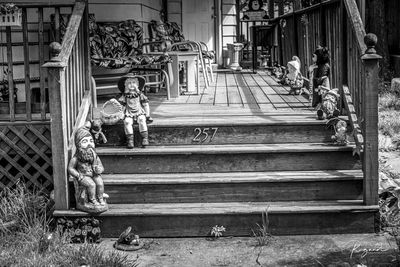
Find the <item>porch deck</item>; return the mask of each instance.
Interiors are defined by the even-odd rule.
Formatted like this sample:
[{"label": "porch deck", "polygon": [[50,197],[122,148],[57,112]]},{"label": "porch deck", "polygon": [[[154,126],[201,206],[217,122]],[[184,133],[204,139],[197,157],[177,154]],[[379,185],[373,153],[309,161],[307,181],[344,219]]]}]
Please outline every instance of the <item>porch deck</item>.
[{"label": "porch deck", "polygon": [[[155,119],[171,118],[193,117],[200,118],[205,116],[217,119],[222,116],[224,120],[228,116],[254,116],[283,115],[290,120],[288,116],[292,115],[296,117],[310,117],[314,113],[305,95],[289,95],[290,87],[282,85],[278,83],[276,78],[271,76],[267,71],[260,71],[255,74],[248,70],[240,72],[225,71],[224,70],[215,72],[215,81],[206,89],[203,83],[199,94],[192,94],[190,93],[181,95],[177,98],[167,100],[165,96],[149,95],[152,115]],[[99,99],[97,111],[100,109],[105,99]],[[97,117],[98,112],[95,112],[95,117]]]},{"label": "porch deck", "polygon": [[206,90],[204,84],[201,84],[202,91],[198,94],[188,94],[182,95],[175,99],[167,100],[165,98],[151,97],[151,102],[153,113],[155,117],[168,115],[173,111],[177,112],[176,116],[189,115],[189,116],[196,115],[244,115],[282,113],[308,113],[313,112],[305,95],[289,95],[290,88],[277,83],[277,79],[269,75],[268,71],[260,71],[255,74],[247,69],[241,72],[223,71],[216,71],[214,80]]}]

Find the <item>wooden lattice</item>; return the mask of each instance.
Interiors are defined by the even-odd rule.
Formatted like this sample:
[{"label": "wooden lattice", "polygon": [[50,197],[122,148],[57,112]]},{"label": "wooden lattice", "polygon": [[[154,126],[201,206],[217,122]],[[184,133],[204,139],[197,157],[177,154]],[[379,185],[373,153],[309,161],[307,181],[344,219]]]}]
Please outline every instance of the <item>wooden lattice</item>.
[{"label": "wooden lattice", "polygon": [[19,181],[23,182],[28,188],[41,189],[48,194],[53,188],[51,148],[51,144],[50,123],[42,123],[40,124],[30,124],[16,125],[14,124],[0,125],[0,191],[6,188],[11,188]]}]

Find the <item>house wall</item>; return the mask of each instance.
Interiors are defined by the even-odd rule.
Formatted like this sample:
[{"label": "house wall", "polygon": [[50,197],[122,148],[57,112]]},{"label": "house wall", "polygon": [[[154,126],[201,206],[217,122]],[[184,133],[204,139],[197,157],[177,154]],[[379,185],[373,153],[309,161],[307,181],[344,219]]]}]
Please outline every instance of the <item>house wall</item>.
[{"label": "house wall", "polygon": [[94,13],[97,21],[120,21],[130,19],[134,19],[137,23],[143,27],[144,31],[144,37],[147,38],[148,36],[148,31],[147,27],[148,23],[152,20],[160,20],[160,12],[162,8],[162,0],[112,0],[114,1],[106,0],[89,0],[89,12]]}]

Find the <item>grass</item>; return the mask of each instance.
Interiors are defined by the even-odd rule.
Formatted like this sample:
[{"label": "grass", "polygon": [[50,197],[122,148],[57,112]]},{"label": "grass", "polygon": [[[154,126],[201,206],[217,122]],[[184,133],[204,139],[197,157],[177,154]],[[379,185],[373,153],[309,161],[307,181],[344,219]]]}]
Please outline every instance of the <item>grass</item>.
[{"label": "grass", "polygon": [[52,230],[52,221],[51,216],[48,216],[51,205],[49,199],[38,191],[31,191],[27,189],[21,184],[17,184],[15,189],[7,189],[0,193],[0,217],[3,223],[14,220],[17,222],[15,226],[8,228],[0,227],[0,266],[80,266],[84,265],[91,266],[138,266],[137,259],[130,259],[127,255],[116,251],[108,252],[98,245],[94,244],[85,243],[81,245],[73,245],[67,235]]},{"label": "grass", "polygon": [[256,246],[265,246],[269,244],[272,238],[272,236],[270,233],[269,225],[268,208],[266,210],[262,212],[262,224],[255,224],[257,225],[257,229],[256,230],[252,230],[253,235],[256,241]]},{"label": "grass", "polygon": [[386,90],[380,94],[379,99],[378,108],[379,106],[379,120],[378,127],[380,135],[380,150],[389,150],[398,149],[400,145],[400,122],[399,118],[400,114],[400,99],[398,95],[390,90]]}]

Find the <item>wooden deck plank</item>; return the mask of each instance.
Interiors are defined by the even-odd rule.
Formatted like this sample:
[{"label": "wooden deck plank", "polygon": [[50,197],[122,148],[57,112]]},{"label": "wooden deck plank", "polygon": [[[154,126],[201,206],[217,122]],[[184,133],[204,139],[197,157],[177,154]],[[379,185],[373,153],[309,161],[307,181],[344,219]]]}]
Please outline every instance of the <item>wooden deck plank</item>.
[{"label": "wooden deck plank", "polygon": [[228,101],[228,105],[230,106],[233,104],[238,104],[243,105],[241,96],[237,86],[236,85],[234,86],[229,86],[227,87]]},{"label": "wooden deck plank", "polygon": [[226,75],[224,75],[225,86],[217,86],[215,89],[215,93],[214,104],[217,105],[217,104],[222,105],[228,105],[228,100],[226,82],[227,82],[226,77]]},{"label": "wooden deck plank", "polygon": [[256,108],[258,106],[257,102],[250,90],[244,78],[241,74],[235,74],[236,81],[237,83],[238,89],[241,95],[243,104],[255,104]]}]

